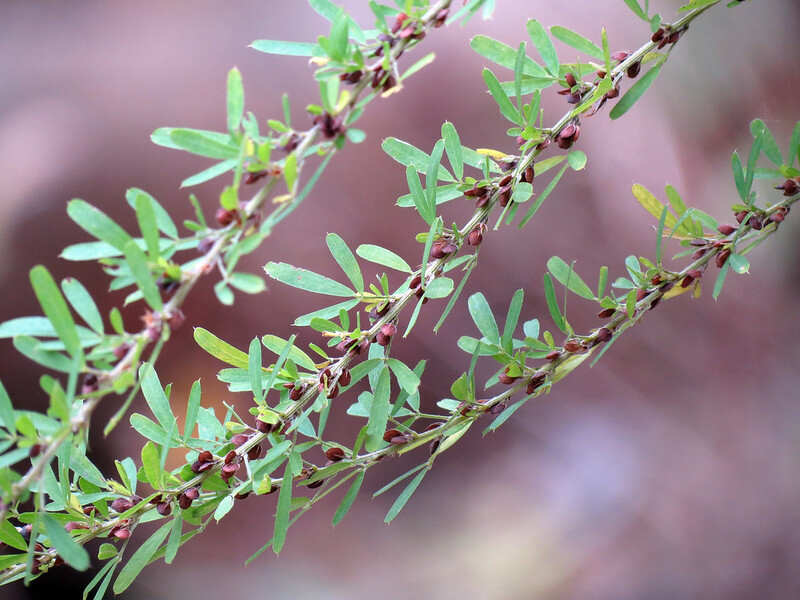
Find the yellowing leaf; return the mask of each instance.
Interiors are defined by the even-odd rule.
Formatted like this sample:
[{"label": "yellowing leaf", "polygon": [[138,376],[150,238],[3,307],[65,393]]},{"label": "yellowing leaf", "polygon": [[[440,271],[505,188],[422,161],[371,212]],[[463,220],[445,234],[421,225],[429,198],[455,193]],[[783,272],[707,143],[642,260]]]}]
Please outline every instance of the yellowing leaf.
[{"label": "yellowing leaf", "polygon": [[[659,221],[664,207],[664,206],[648,189],[639,184],[632,185],[632,191],[638,202],[652,215]],[[671,229],[675,227],[677,220],[670,212],[667,212],[664,227]]]},{"label": "yellowing leaf", "polygon": [[506,158],[508,155],[500,151],[492,149],[484,148],[477,148],[476,151],[478,154],[487,155],[494,159],[500,160]]}]

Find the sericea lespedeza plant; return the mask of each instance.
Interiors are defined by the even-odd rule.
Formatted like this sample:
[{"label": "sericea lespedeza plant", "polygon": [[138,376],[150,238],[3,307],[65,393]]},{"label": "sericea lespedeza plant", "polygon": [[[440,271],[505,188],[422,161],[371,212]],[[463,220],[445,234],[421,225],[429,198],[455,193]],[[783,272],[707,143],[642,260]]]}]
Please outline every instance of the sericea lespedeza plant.
[{"label": "sericea lespedeza plant", "polygon": [[[795,126],[788,151],[782,153],[763,121],[750,123],[754,141],[746,158],[733,153],[732,169],[739,198],[727,225],[684,203],[675,188],[666,187],[666,204],[642,186],[633,186],[634,196],[655,218],[656,248],[652,259],[632,256],[624,260],[627,273],[608,288],[609,269],[603,267],[591,288],[561,257],[549,259],[542,292],[560,339],[531,318],[518,330],[523,308],[523,291],[514,292],[501,327],[480,292],[466,300],[476,328],[459,339],[466,366],[435,414],[420,402],[419,385],[427,363],[408,365],[391,355],[391,347],[411,332],[427,301],[448,299],[436,327],[447,317],[477,264],[480,247],[495,229],[531,221],[568,169],[581,170],[588,157],[574,147],[592,115],[623,116],[652,84],[693,21],[722,2],[714,0],[689,1],[670,24],[632,0],[625,1],[651,28],[638,50],[612,54],[605,30],[595,34],[599,44],[571,30],[528,20],[525,29],[538,58],[530,57],[526,42],[515,49],[479,34],[470,44],[480,55],[514,74],[504,83],[487,67],[482,76],[503,117],[510,121],[511,152],[464,147],[453,124],[445,123],[430,155],[394,137],[384,140],[383,151],[405,167],[409,191],[397,204],[414,209],[425,222],[418,268],[388,248],[366,243],[352,251],[340,236],[328,233],[325,241],[349,284],[281,262],[265,265],[268,277],[312,293],[336,297],[335,304],[297,318],[295,325],[312,329],[286,339],[270,334],[255,338],[245,352],[209,331],[195,328],[196,343],[228,366],[218,374],[231,390],[253,397],[249,416],[228,408],[223,420],[203,406],[199,380],[192,388],[182,428],[153,366],[170,330],[183,322],[180,306],[196,281],[209,270],[220,270],[215,292],[224,305],[233,302],[232,288],[255,293],[265,289],[263,277],[235,272],[240,257],[256,249],[302,200],[313,201],[313,188],[334,153],[365,135],[353,127],[370,99],[398,91],[404,79],[431,60],[428,56],[402,72],[397,60],[436,27],[491,8],[492,2],[398,2],[396,8],[371,2],[377,27],[364,32],[345,12],[325,0],[311,0],[312,7],[331,21],[330,33],[315,44],[263,41],[253,43],[258,50],[309,57],[317,66],[321,103],[307,107],[313,119],[309,129],[293,129],[286,97],[284,120],[268,120],[269,134],[260,132],[258,118],[244,111],[241,77],[234,69],[228,79],[228,133],[183,129],[158,129],[153,141],[220,161],[184,182],[187,186],[232,173],[232,183],[223,189],[215,218],[219,227],[209,227],[196,200],[197,220],[185,223],[191,234],[182,238],[168,213],[146,191],[130,190],[127,199],[136,211],[142,238],[134,238],[94,207],[76,199],[67,208],[72,219],[99,241],[70,246],[63,255],[73,260],[99,260],[112,278],[112,289],[135,287],[125,302],[145,301],[145,326],[137,333],[125,333],[119,310],[109,315],[113,333],[106,333],[99,310],[83,286],[70,278],[58,286],[42,265],[31,270],[31,281],[45,316],[10,320],[0,328],[20,352],[63,377],[43,376],[41,384],[51,403],[47,415],[16,410],[0,386],[0,491],[2,498],[0,581],[29,580],[63,562],[82,570],[92,562],[84,544],[102,538],[96,559],[106,563],[89,586],[96,596],[124,591],[149,561],[172,561],[181,546],[250,495],[277,494],[272,538],[259,550],[281,551],[290,525],[340,486],[345,492],[332,520],[339,523],[361,490],[367,470],[385,458],[413,453],[422,457],[418,465],[376,491],[378,495],[405,483],[385,519],[394,520],[440,455],[451,448],[483,416],[493,432],[530,399],[544,393],[587,359],[598,360],[617,338],[663,300],[707,286],[717,298],[729,273],[748,271],[747,253],[777,230],[798,197],[800,126]],[[86,458],[86,436],[94,408],[109,393],[128,398],[107,429],[120,422],[140,388],[153,418],[134,412],[129,424],[147,440],[138,457],[119,459],[116,474],[103,474]],[[598,303],[600,326],[584,333],[574,331],[558,298],[569,293]],[[323,438],[330,413],[344,409],[358,423],[350,440]],[[462,225],[448,225],[441,205],[449,201],[474,202],[476,211]],[[540,97],[554,90],[566,97],[566,113],[555,121],[542,113]],[[674,240],[684,246],[682,267],[664,267],[663,248]],[[560,63],[551,36],[576,49],[587,62]],[[752,189],[754,178],[773,178],[779,189],[769,198],[758,199]],[[392,270],[367,284],[356,256]],[[476,364],[488,356],[498,369],[482,388],[476,378]],[[164,467],[168,453],[182,454],[184,466],[170,471]],[[198,247],[202,257],[178,263],[176,253]],[[314,173],[301,182],[306,160],[322,158]],[[264,367],[263,347],[278,357]],[[482,391],[496,384],[503,390],[488,397]],[[239,200],[249,185],[255,190],[248,200]],[[76,326],[73,312],[89,327]],[[149,521],[162,522],[149,532]]]}]

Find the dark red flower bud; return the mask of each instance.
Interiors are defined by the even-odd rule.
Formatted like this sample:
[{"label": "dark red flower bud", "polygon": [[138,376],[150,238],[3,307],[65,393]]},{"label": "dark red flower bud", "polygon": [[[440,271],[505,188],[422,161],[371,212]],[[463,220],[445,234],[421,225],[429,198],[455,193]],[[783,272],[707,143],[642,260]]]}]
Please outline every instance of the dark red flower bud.
[{"label": "dark red flower bud", "polygon": [[443,8],[438,11],[433,22],[433,27],[438,28],[444,25],[446,20],[449,13],[449,8]]},{"label": "dark red flower bud", "polygon": [[258,170],[260,171],[249,172],[244,176],[243,182],[247,185],[253,184],[257,182],[268,175],[270,171],[264,170]]},{"label": "dark red flower bud", "polygon": [[392,442],[390,441],[394,438],[402,435],[400,431],[396,429],[390,429],[385,431],[383,435],[383,440],[387,442]]},{"label": "dark red flower bud", "polygon": [[617,85],[607,92],[606,91],[605,98],[607,99],[611,99],[615,98],[619,95],[620,89],[618,83]]},{"label": "dark red flower bud", "polygon": [[445,257],[446,255],[443,250],[444,244],[442,241],[437,241],[432,244],[430,254],[432,258],[436,259],[440,259]]},{"label": "dark red flower bud", "polygon": [[693,278],[698,279],[702,277],[702,271],[698,269],[690,270],[687,274]]},{"label": "dark red flower bud", "polygon": [[636,300],[637,302],[642,300],[649,294],[648,290],[644,289],[638,289],[636,295]]},{"label": "dark red flower bud", "polygon": [[126,527],[116,528],[116,527],[111,530],[111,534],[118,539],[123,540],[129,539],[131,535],[131,531]]},{"label": "dark red flower bud", "polygon": [[528,166],[524,173],[523,178],[527,183],[533,184],[534,180],[535,173],[533,165],[529,165],[531,166]]},{"label": "dark red flower bud", "polygon": [[391,340],[392,339],[379,331],[376,336],[376,341],[379,345],[383,346],[387,346]]},{"label": "dark red flower bud", "polygon": [[394,22],[391,28],[391,33],[396,33],[402,28],[403,24],[409,17],[404,13],[399,13],[396,17]]},{"label": "dark red flower bud", "polygon": [[694,281],[693,277],[687,274],[682,280],[680,284],[682,288],[687,288]]},{"label": "dark red flower bud", "polygon": [[167,322],[171,330],[174,331],[181,327],[185,320],[185,316],[181,309],[178,308],[173,310],[167,318]]},{"label": "dark red flower bud", "polygon": [[220,472],[220,476],[226,481],[230,479],[236,472],[239,468],[241,464],[235,463],[231,463],[229,464],[225,464],[222,468]]},{"label": "dark red flower bud", "polygon": [[665,33],[663,28],[659,28],[656,32],[653,33],[651,37],[651,41],[655,43],[661,41],[663,38]]},{"label": "dark red flower bud", "polygon": [[784,193],[782,194],[785,196],[792,196],[796,194],[800,188],[795,180],[791,179],[787,179],[782,185],[776,187],[775,189],[782,189]]},{"label": "dark red flower bud", "polygon": [[618,51],[613,53],[610,57],[612,60],[620,62],[625,60],[630,54],[630,52],[626,51]]},{"label": "dark red flower bud", "polygon": [[219,207],[215,213],[215,217],[218,223],[222,226],[228,226],[233,222],[237,215],[236,211],[232,210],[227,210],[223,207]]},{"label": "dark red flower bud", "polygon": [[504,207],[508,205],[511,197],[511,185],[502,188],[499,193],[498,198],[499,204]]},{"label": "dark red flower bud", "polygon": [[633,78],[637,77],[640,72],[641,68],[641,62],[637,61],[628,67],[626,73],[629,78]]},{"label": "dark red flower bud", "polygon": [[561,353],[561,352],[557,350],[554,350],[545,356],[546,359],[551,361],[555,360],[560,357]]},{"label": "dark red flower bud", "polygon": [[547,376],[543,374],[538,374],[531,378],[528,383],[526,390],[526,394],[531,394],[539,387],[543,384]]},{"label": "dark red flower bud", "polygon": [[581,344],[577,341],[571,340],[564,344],[564,350],[570,353],[576,352],[582,348]]},{"label": "dark red flower bud", "polygon": [[185,492],[179,495],[178,500],[179,507],[184,510],[190,508],[193,501],[192,498],[188,497]]},{"label": "dark red flower bud", "polygon": [[351,382],[351,374],[349,370],[345,369],[341,371],[338,381],[339,384],[344,387],[348,386]]},{"label": "dark red flower bud", "polygon": [[88,529],[87,525],[83,523],[71,521],[65,524],[64,529],[68,532],[78,529]]},{"label": "dark red flower bud", "polygon": [[736,228],[730,225],[724,224],[722,225],[721,225],[717,228],[720,233],[724,235],[730,235],[736,231]]},{"label": "dark red flower bud", "polygon": [[604,327],[597,330],[596,337],[598,343],[602,343],[608,341],[612,336],[612,332],[607,328]]},{"label": "dark red flower bud", "polygon": [[506,175],[499,181],[498,186],[501,187],[505,186],[510,183],[512,179],[512,175]]},{"label": "dark red flower bud", "polygon": [[565,74],[565,79],[568,86],[571,87],[575,86],[577,83],[577,81],[573,73],[569,72]]},{"label": "dark red flower bud", "polygon": [[327,396],[328,399],[332,399],[338,396],[339,390],[339,385],[340,384],[336,383],[329,390]]},{"label": "dark red flower bud", "polygon": [[479,246],[482,241],[482,234],[480,228],[477,227],[470,231],[468,235],[467,241],[470,246]]},{"label": "dark red flower bud", "polygon": [[574,94],[570,94],[567,99],[567,103],[570,104],[577,104],[580,102],[582,98],[581,94],[575,93]]},{"label": "dark red flower bud", "polygon": [[691,257],[694,261],[702,257],[707,252],[707,248],[701,248],[694,252]]},{"label": "dark red flower bud", "polygon": [[345,458],[345,451],[338,447],[331,447],[326,450],[325,454],[328,459],[334,462],[338,462]]},{"label": "dark red flower bud", "polygon": [[732,250],[726,248],[718,253],[715,258],[715,263],[718,268],[722,268],[730,255]]},{"label": "dark red flower bud", "polygon": [[289,394],[289,398],[294,401],[296,401],[300,399],[305,391],[305,386],[301,385],[294,385],[291,390]]},{"label": "dark red flower bud", "polygon": [[557,140],[558,146],[562,149],[569,149],[575,141],[577,141],[580,135],[580,127],[575,124],[568,124],[559,134]]},{"label": "dark red flower bud", "polygon": [[260,444],[257,444],[249,449],[247,453],[248,460],[256,460],[261,456],[262,448]]},{"label": "dark red flower bud", "polygon": [[224,464],[228,465],[232,463],[237,456],[236,452],[234,450],[230,450],[226,455],[224,459]]},{"label": "dark red flower bud", "polygon": [[183,493],[192,500],[198,499],[199,495],[199,488],[197,487],[193,487],[188,489]]},{"label": "dark red flower bud", "polygon": [[397,331],[397,326],[391,323],[386,323],[381,328],[381,332],[388,337],[393,336]]},{"label": "dark red flower bud", "polygon": [[754,230],[761,230],[763,226],[763,223],[760,217],[754,215],[750,217],[750,218],[747,224]]},{"label": "dark red flower bud", "polygon": [[422,280],[420,275],[415,275],[411,280],[409,284],[409,288],[411,289],[415,289],[416,288],[420,285]]},{"label": "dark red flower bud", "polygon": [[42,447],[43,446],[39,443],[34,443],[29,449],[29,457],[33,458],[37,456],[41,453]]},{"label": "dark red flower bud", "polygon": [[608,308],[601,311],[597,314],[598,318],[608,318],[612,316],[613,316],[616,311],[614,308]]},{"label": "dark red flower bud", "polygon": [[163,516],[169,516],[171,512],[171,504],[168,502],[162,502],[157,505],[156,509],[159,514]]},{"label": "dark red flower bud", "polygon": [[210,451],[206,450],[201,452],[198,455],[198,461],[203,462],[208,462],[213,460],[213,455]]},{"label": "dark red flower bud", "polygon": [[130,499],[126,498],[118,498],[111,502],[111,508],[118,513],[122,513],[128,510],[133,507],[134,503]]},{"label": "dark red flower bud", "polygon": [[272,427],[271,424],[265,422],[259,419],[256,419],[255,424],[256,429],[261,433],[269,433]]},{"label": "dark red flower bud", "polygon": [[506,373],[502,373],[498,376],[498,380],[501,384],[508,385],[512,384],[517,378],[518,377],[512,377],[506,374]]}]

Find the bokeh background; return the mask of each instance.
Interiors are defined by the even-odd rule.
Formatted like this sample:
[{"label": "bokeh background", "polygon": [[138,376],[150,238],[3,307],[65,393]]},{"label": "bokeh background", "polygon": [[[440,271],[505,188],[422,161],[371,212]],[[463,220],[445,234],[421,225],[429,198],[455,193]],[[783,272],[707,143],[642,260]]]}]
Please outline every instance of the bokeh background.
[{"label": "bokeh background", "polygon": [[[270,537],[274,497],[249,499],[181,551],[173,566],[149,567],[124,597],[169,599],[261,596],[307,598],[448,598],[523,599],[797,598],[800,593],[800,406],[797,225],[791,215],[778,235],[751,255],[752,275],[730,276],[722,297],[667,301],[621,339],[596,367],[579,369],[552,393],[520,410],[498,433],[482,438],[479,427],[443,457],[398,519],[389,528],[381,522],[394,494],[371,500],[366,492],[336,530],[329,524],[339,497],[321,504],[293,529],[281,557],[267,553],[245,569],[242,562]],[[135,218],[123,200],[127,187],[144,187],[181,219],[192,212],[179,180],[207,166],[202,159],[151,145],[148,134],[159,125],[225,128],[225,76],[233,64],[243,71],[248,109],[264,120],[280,114],[280,93],[290,93],[296,123],[305,122],[302,106],[317,99],[311,68],[303,59],[266,56],[246,47],[258,38],[312,40],[328,27],[303,1],[57,2],[5,0],[0,6],[0,320],[39,312],[26,275],[35,263],[44,263],[59,277],[74,275],[91,287],[105,313],[124,296],[104,293],[109,281],[95,265],[68,263],[56,257],[63,247],[86,237],[64,214],[67,199],[83,197],[134,230]],[[785,150],[798,113],[800,7],[792,0],[771,0],[715,10],[693,24],[650,93],[623,119],[612,123],[605,112],[586,121],[579,146],[590,156],[586,171],[569,174],[525,231],[510,228],[488,235],[465,295],[482,289],[497,312],[504,310],[515,288],[527,291],[523,318],[546,317],[540,279],[548,256],[562,255],[590,280],[604,263],[619,277],[626,254],[654,255],[653,220],[632,200],[631,183],[640,182],[661,195],[665,183],[676,185],[687,202],[727,221],[735,193],[729,167],[731,150],[750,148],[749,121],[764,118]],[[574,0],[569,3],[501,1],[493,19],[437,30],[413,56],[435,50],[437,61],[409,80],[403,92],[372,104],[359,125],[370,134],[362,145],[350,145],[335,159],[310,198],[243,264],[252,272],[274,259],[332,274],[338,272],[323,243],[326,231],[338,232],[353,246],[371,241],[394,249],[413,263],[421,251],[413,236],[423,228],[417,216],[393,204],[406,191],[404,171],[380,151],[380,141],[391,134],[430,150],[444,119],[453,121],[467,146],[514,149],[479,74],[485,62],[468,48],[469,37],[481,32],[513,45],[524,39],[527,18],[568,26],[596,39],[605,25],[613,50],[636,48],[649,33],[620,0]],[[293,318],[318,306],[318,299],[275,284],[258,297],[237,296],[235,307],[224,310],[212,296],[213,275],[197,287],[184,307],[189,323],[206,327],[241,347],[266,331],[289,337]],[[443,305],[429,304],[411,337],[395,348],[400,359],[429,358],[422,399],[431,406],[469,364],[455,340],[474,331],[461,301],[437,336],[430,331]],[[187,325],[172,339],[158,365],[162,382],[174,382],[175,407],[182,407],[193,379],[203,378],[206,406],[237,401],[214,378],[220,366],[195,346]],[[36,384],[41,369],[16,354],[8,340],[0,344],[0,376],[18,406],[43,409],[46,401]],[[60,569],[31,586],[4,588],[3,598],[76,597],[91,575]],[[95,459],[108,469],[114,456],[138,456],[140,440],[122,425],[109,440],[94,439]],[[401,460],[370,471],[364,490],[374,490],[414,463]],[[596,326],[595,307],[571,298],[570,316],[579,331]],[[367,27],[373,22],[365,0],[340,2]],[[563,98],[550,92],[543,101],[548,123],[564,112]],[[222,184],[218,181],[196,191],[210,214]],[[650,3],[669,20],[682,1],[661,0]],[[357,424],[342,418],[330,432],[352,436]],[[117,408],[111,399],[96,416],[98,426]],[[130,329],[137,323],[137,309],[124,313]],[[466,211],[454,205],[446,213],[456,219]],[[575,56],[559,44],[562,58]]]}]

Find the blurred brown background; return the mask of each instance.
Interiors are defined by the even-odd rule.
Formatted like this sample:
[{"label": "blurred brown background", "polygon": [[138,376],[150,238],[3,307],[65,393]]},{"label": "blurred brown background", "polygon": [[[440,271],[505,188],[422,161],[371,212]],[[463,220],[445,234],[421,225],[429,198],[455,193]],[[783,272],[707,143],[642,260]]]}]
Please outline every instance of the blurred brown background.
[{"label": "blurred brown background", "polygon": [[[722,297],[668,301],[622,338],[594,369],[583,367],[548,396],[518,412],[498,433],[481,439],[479,427],[441,460],[399,518],[388,528],[381,522],[396,493],[370,500],[368,494],[414,463],[401,460],[371,471],[361,498],[341,526],[329,526],[339,496],[313,510],[292,530],[281,557],[267,553],[246,569],[242,562],[271,536],[272,498],[252,498],[181,551],[174,565],[147,568],[125,598],[206,598],[223,587],[228,597],[365,598],[426,598],[537,599],[796,598],[800,596],[800,485],[795,478],[800,450],[796,297],[799,290],[795,218],[790,216],[779,235],[751,255],[752,275],[730,276]],[[233,64],[243,71],[248,109],[264,120],[280,114],[280,92],[289,91],[297,124],[307,120],[301,108],[317,98],[311,69],[302,58],[271,57],[246,48],[257,38],[312,40],[329,26],[303,2],[46,2],[7,0],[0,7],[0,282],[0,320],[39,313],[26,274],[34,263],[45,263],[58,278],[73,274],[92,288],[106,314],[124,295],[103,295],[109,281],[94,264],[69,264],[55,257],[65,245],[87,238],[64,214],[67,199],[84,197],[135,231],[135,218],[123,200],[126,187],[144,187],[182,219],[192,214],[179,180],[206,167],[204,160],[151,145],[150,131],[162,125],[225,129],[225,76]],[[768,0],[730,9],[719,7],[692,26],[650,93],[621,121],[609,122],[607,111],[585,122],[579,147],[590,155],[586,171],[568,174],[529,227],[489,235],[465,295],[481,289],[499,313],[518,286],[527,290],[523,318],[546,317],[540,278],[549,255],[572,259],[589,281],[603,263],[618,277],[626,254],[654,255],[653,220],[632,200],[630,185],[639,181],[663,197],[663,185],[674,184],[688,202],[726,221],[735,193],[729,166],[731,150],[748,151],[750,119],[763,117],[785,150],[795,120],[800,79],[796,61],[800,8],[791,0]],[[416,262],[421,251],[412,236],[423,228],[412,212],[394,207],[394,198],[406,192],[404,172],[380,151],[380,140],[393,134],[429,150],[445,118],[454,122],[465,145],[514,149],[479,74],[485,62],[468,48],[469,37],[480,32],[514,45],[525,38],[526,19],[567,26],[598,40],[601,26],[608,28],[612,50],[634,48],[650,33],[619,0],[581,0],[563,3],[500,1],[494,19],[435,31],[413,57],[435,50],[437,61],[409,80],[402,93],[372,104],[359,125],[369,133],[363,145],[350,145],[333,162],[312,195],[245,264],[252,273],[273,258],[334,275],[338,270],[325,248],[324,232],[337,231],[351,244],[377,242]],[[266,331],[288,337],[293,317],[319,306],[319,299],[276,284],[255,298],[238,294],[234,309],[223,309],[212,296],[213,276],[197,287],[184,308],[190,324],[207,327],[240,347]],[[432,405],[469,364],[455,340],[475,331],[461,301],[437,337],[430,331],[444,304],[429,304],[413,335],[396,349],[402,359],[429,358],[422,400]],[[194,346],[189,325],[178,332],[158,364],[162,382],[175,382],[175,407],[182,407],[193,378],[203,378],[206,406],[238,401],[214,380],[220,365]],[[46,401],[36,384],[41,369],[16,354],[7,339],[0,345],[1,377],[17,405],[42,409]],[[4,588],[5,598],[76,597],[89,577],[60,569],[31,587]],[[110,440],[95,439],[96,460],[108,470],[113,457],[139,454],[138,437],[122,425]],[[579,331],[596,325],[595,308],[572,298],[571,318]],[[341,2],[368,28],[373,20],[364,0]],[[548,123],[564,113],[563,99],[549,92],[544,102]],[[197,191],[210,214],[222,185],[219,180]],[[354,436],[356,423],[342,418],[330,433]],[[682,1],[651,2],[669,20]],[[111,399],[96,418],[98,424],[116,409]],[[136,328],[137,309],[125,312],[128,328]],[[444,213],[455,219],[466,212],[453,205]],[[558,45],[563,60],[575,54]]]}]

